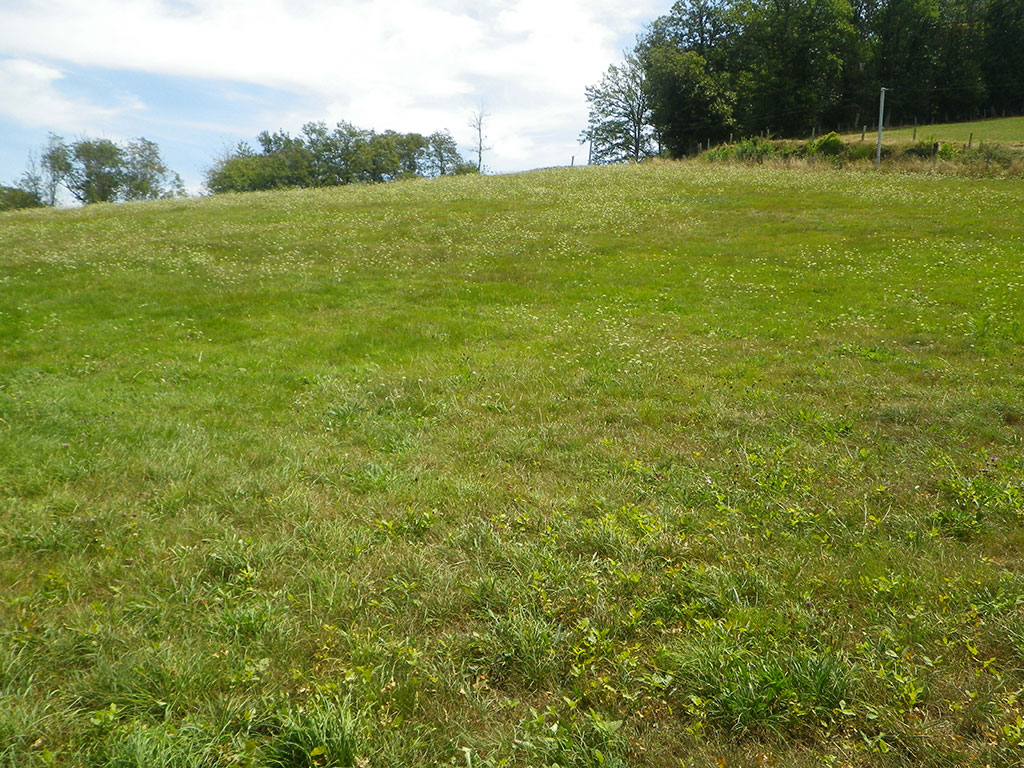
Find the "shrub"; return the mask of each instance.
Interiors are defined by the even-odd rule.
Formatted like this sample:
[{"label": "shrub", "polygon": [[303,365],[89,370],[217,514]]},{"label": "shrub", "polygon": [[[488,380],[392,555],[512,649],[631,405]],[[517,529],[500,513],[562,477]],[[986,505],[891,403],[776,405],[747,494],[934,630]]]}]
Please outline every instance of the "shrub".
[{"label": "shrub", "polygon": [[1011,166],[1015,158],[1014,153],[1010,150],[998,144],[986,143],[981,143],[978,147],[969,150],[964,153],[965,159],[977,162],[983,162],[986,166],[995,165],[1005,168]]},{"label": "shrub", "polygon": [[762,162],[767,159],[778,157],[779,152],[775,144],[767,140],[755,137],[742,140],[734,146],[735,156],[736,160]]},{"label": "shrub", "polygon": [[875,159],[876,145],[871,143],[862,142],[847,146],[847,158],[852,161]]},{"label": "shrub", "polygon": [[931,158],[933,155],[933,149],[934,143],[931,141],[919,141],[907,147],[903,150],[903,155],[908,157],[921,158]]},{"label": "shrub", "polygon": [[38,196],[30,192],[20,188],[0,185],[0,211],[44,206]]},{"label": "shrub", "polygon": [[836,132],[830,132],[807,144],[807,155],[816,155],[828,157],[840,157],[845,153],[846,145]]}]

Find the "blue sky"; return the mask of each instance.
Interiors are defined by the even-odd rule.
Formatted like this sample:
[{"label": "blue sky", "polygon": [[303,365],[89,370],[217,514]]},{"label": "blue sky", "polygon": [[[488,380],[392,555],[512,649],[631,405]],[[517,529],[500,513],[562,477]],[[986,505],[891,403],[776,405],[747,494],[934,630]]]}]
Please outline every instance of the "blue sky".
[{"label": "blue sky", "polygon": [[365,128],[423,132],[448,129],[468,154],[473,138],[469,118],[482,104],[490,150],[483,159],[492,172],[507,172],[568,163],[574,154],[579,161],[587,151],[575,141],[586,122],[585,86],[598,82],[608,65],[618,61],[646,23],[667,10],[671,2],[592,0],[392,0],[386,3],[361,0],[0,0],[0,184],[18,179],[30,153],[42,146],[49,130],[69,138],[85,135],[122,140],[143,136],[158,143],[169,166],[180,173],[191,191],[199,191],[203,172],[223,150],[265,129],[297,131],[305,121],[347,121]]}]

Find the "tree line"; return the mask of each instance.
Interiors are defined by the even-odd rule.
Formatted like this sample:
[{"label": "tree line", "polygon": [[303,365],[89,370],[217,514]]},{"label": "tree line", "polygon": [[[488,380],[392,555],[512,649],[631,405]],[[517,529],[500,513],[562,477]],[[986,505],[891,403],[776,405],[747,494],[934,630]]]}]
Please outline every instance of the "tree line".
[{"label": "tree line", "polygon": [[[462,157],[452,136],[446,130],[425,136],[418,133],[374,132],[341,121],[332,129],[322,122],[307,123],[296,137],[282,131],[259,133],[256,148],[244,141],[225,153],[205,172],[205,188],[211,193],[217,193],[384,182],[411,177],[434,177],[482,171],[484,113],[473,116],[478,138],[475,164]],[[0,185],[0,210],[57,205],[64,192],[80,204],[166,198],[186,195],[180,176],[168,168],[156,143],[141,137],[121,144],[107,139],[81,138],[70,142],[52,133],[38,155],[30,156],[27,170],[14,185]]]},{"label": "tree line", "polygon": [[600,83],[585,89],[591,116],[580,140],[591,142],[594,162],[637,160],[665,151],[676,156],[687,155],[706,142],[724,142],[732,136],[766,135],[788,137],[876,125],[880,87],[887,87],[885,122],[944,122],[1024,112],[1024,0],[678,0],[669,13],[654,20],[619,64],[610,66]]},{"label": "tree line", "polygon": [[467,161],[459,154],[455,140],[446,132],[436,132],[426,137],[418,133],[378,132],[358,128],[348,122],[340,122],[331,130],[324,122],[312,122],[303,126],[299,135],[293,136],[286,132],[263,132],[258,135],[256,149],[245,141],[219,158],[206,174],[206,188],[213,193],[330,186],[358,183],[377,183],[412,177],[431,177],[476,172],[479,166]]},{"label": "tree line", "polygon": [[57,204],[61,190],[65,190],[80,204],[152,199],[185,195],[184,186],[179,175],[167,167],[156,143],[141,137],[121,144],[108,139],[82,138],[71,142],[51,133],[38,158],[30,156],[28,168],[18,182],[10,186],[0,184],[0,210]]}]

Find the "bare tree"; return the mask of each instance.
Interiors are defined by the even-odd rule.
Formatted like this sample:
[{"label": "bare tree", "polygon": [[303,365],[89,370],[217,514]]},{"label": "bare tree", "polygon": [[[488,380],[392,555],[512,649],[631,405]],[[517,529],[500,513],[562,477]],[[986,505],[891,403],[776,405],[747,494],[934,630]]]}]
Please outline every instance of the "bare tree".
[{"label": "bare tree", "polygon": [[483,153],[493,148],[489,146],[485,146],[485,142],[487,138],[484,133],[484,128],[485,120],[490,116],[484,110],[482,104],[478,109],[473,112],[471,118],[469,125],[476,133],[476,143],[475,152],[477,156],[477,171],[483,173],[483,165],[482,161]]}]

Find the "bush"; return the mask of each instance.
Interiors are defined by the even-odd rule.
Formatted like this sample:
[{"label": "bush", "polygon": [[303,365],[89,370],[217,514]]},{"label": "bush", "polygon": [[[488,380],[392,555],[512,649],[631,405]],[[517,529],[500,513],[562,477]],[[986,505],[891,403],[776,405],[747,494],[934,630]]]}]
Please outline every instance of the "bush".
[{"label": "bush", "polygon": [[735,158],[739,160],[748,161],[762,162],[767,159],[778,157],[779,152],[774,143],[764,139],[756,137],[742,140],[734,146],[735,154]]},{"label": "bush", "polygon": [[850,145],[847,149],[847,158],[852,161],[875,159],[876,145],[871,143],[863,142]]},{"label": "bush", "polygon": [[710,162],[721,162],[735,159],[736,153],[734,145],[721,145],[713,148],[704,153],[703,157]]},{"label": "bush", "polygon": [[830,132],[808,143],[807,148],[807,154],[829,157],[840,157],[845,153],[846,145],[836,132]]},{"label": "bush", "polygon": [[1006,168],[1011,166],[1015,158],[1013,152],[1005,147],[997,144],[987,143],[982,143],[977,147],[967,151],[964,154],[965,159],[971,160],[977,162],[983,162],[986,166],[995,165]]},{"label": "bush", "polygon": [[909,157],[928,159],[933,156],[934,148],[934,142],[930,141],[921,141],[908,146],[903,151],[903,155]]},{"label": "bush", "polygon": [[35,207],[42,207],[43,204],[39,197],[32,193],[20,188],[0,185],[0,211],[21,209]]}]

